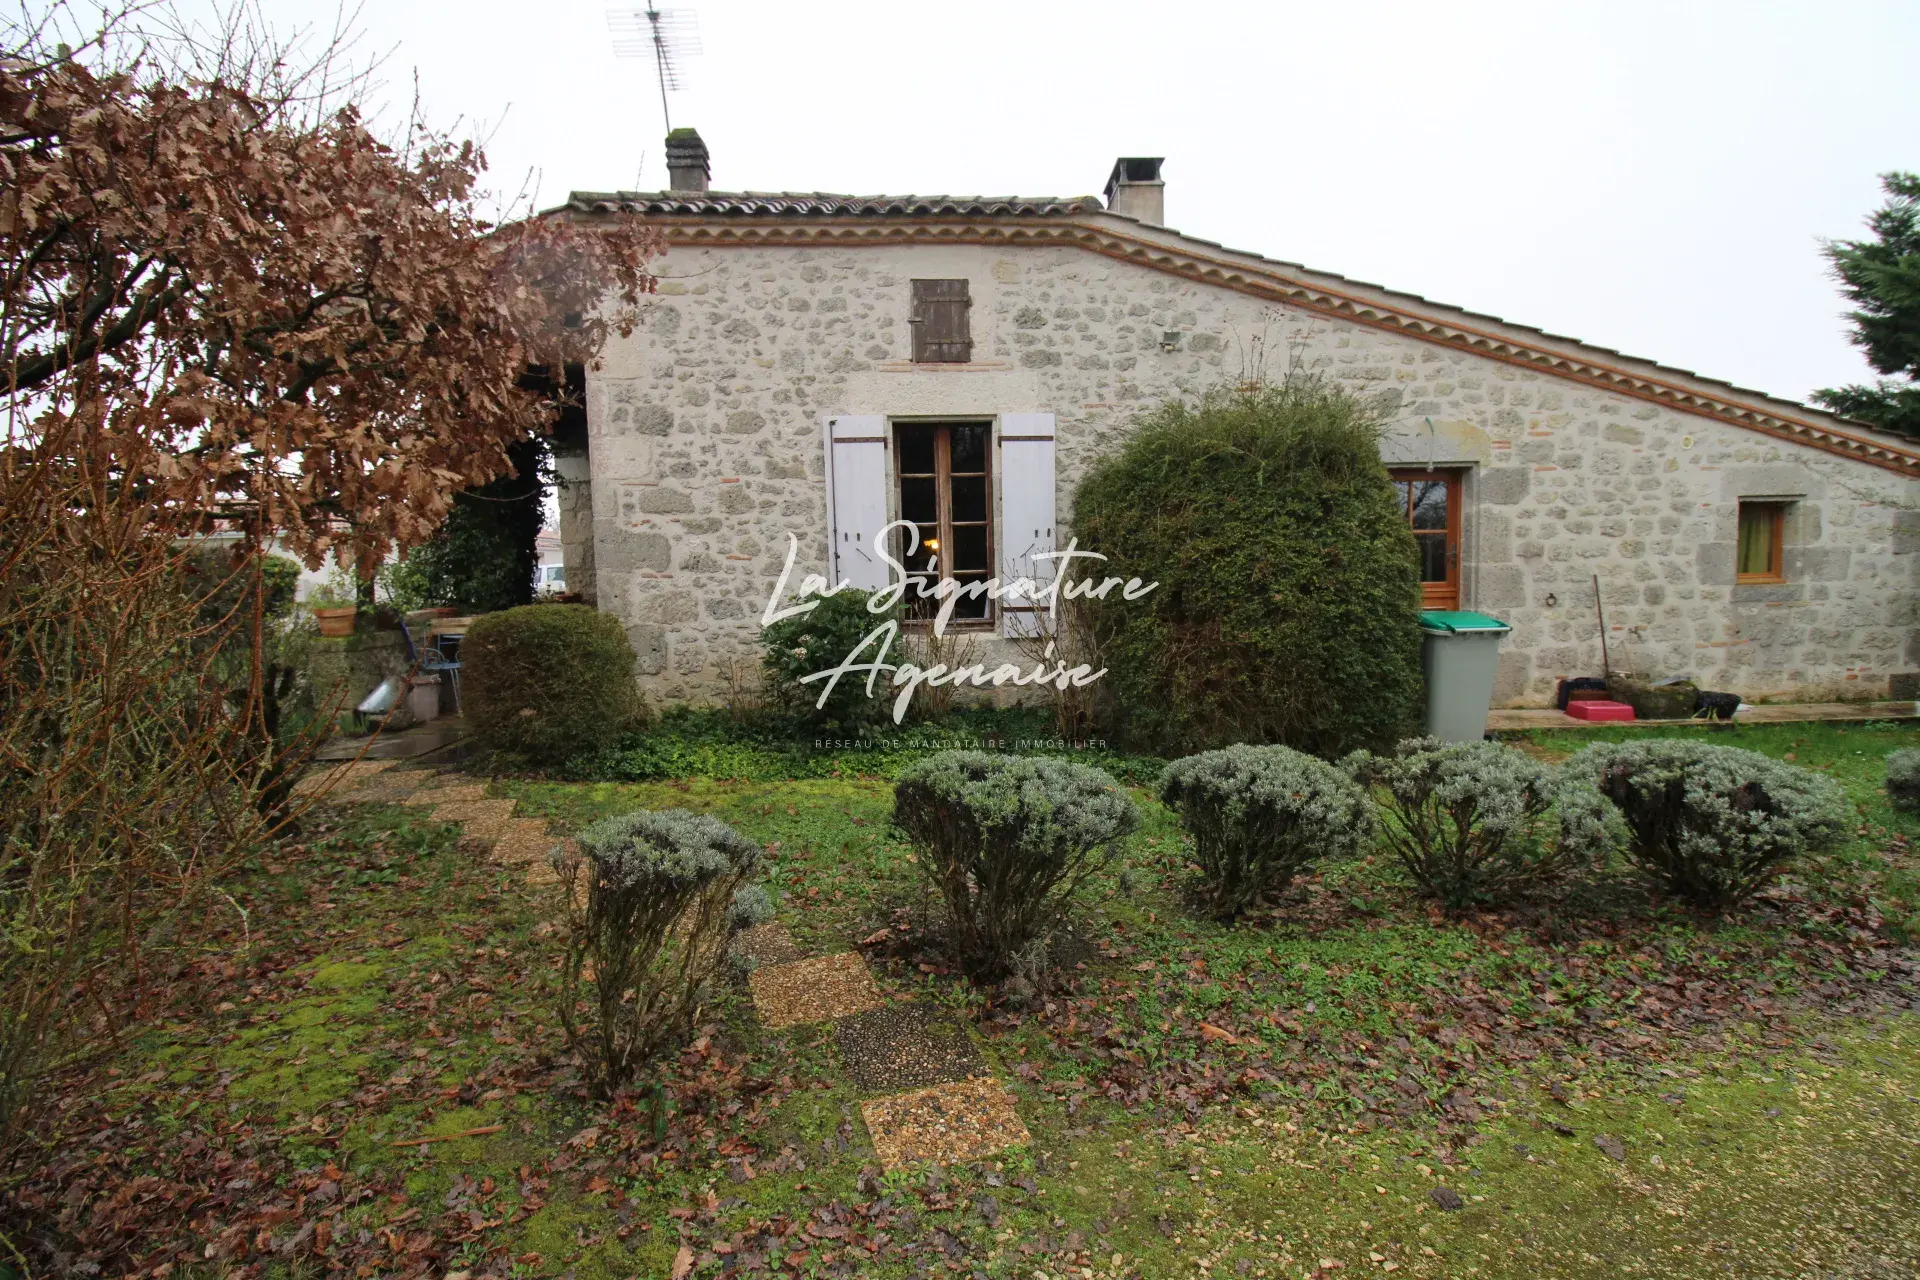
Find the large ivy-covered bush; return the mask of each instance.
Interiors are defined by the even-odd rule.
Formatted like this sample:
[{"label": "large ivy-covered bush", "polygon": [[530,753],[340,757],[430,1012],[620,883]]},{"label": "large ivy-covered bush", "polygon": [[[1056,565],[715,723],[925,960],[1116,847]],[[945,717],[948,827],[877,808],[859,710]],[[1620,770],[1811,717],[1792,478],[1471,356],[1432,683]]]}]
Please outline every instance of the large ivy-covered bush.
[{"label": "large ivy-covered bush", "polygon": [[1422,688],[1418,629],[1419,595],[1413,535],[1378,454],[1378,417],[1353,396],[1315,378],[1296,377],[1283,384],[1215,391],[1194,404],[1170,402],[1145,418],[1123,449],[1092,467],[1077,489],[1072,529],[1082,547],[1110,557],[1097,571],[1160,584],[1135,602],[1109,599],[1090,612],[1106,677],[1103,703],[1118,735],[1143,748],[1172,754],[1241,742],[1278,743],[1323,756],[1390,744],[1417,727]]},{"label": "large ivy-covered bush", "polygon": [[534,602],[534,574],[538,559],[536,540],[545,520],[545,500],[550,488],[550,458],[546,440],[535,436],[509,446],[507,453],[514,472],[457,494],[450,513],[431,539],[411,550],[404,560],[382,569],[379,583],[394,606],[404,611],[430,606],[452,606],[467,614],[500,611]]},{"label": "large ivy-covered bush", "polygon": [[608,817],[577,833],[582,857],[560,863],[572,908],[559,1014],[595,1092],[604,1097],[629,1081],[645,1063],[689,1034],[735,933],[772,914],[765,892],[749,882],[761,856],[761,846],[714,817],[678,810],[642,811]]},{"label": "large ivy-covered bush", "polygon": [[1801,854],[1830,846],[1847,831],[1852,812],[1837,783],[1817,773],[1747,750],[1682,738],[1595,745],[1576,754],[1561,767],[1571,785],[1562,788],[1561,805],[1586,824],[1624,825],[1626,850],[1631,860],[1665,892],[1706,908],[1735,905],[1767,885]]},{"label": "large ivy-covered bush", "polygon": [[1384,811],[1383,840],[1422,891],[1453,910],[1502,901],[1519,892],[1544,885],[1598,854],[1606,842],[1603,826],[1589,810],[1577,808],[1570,823],[1554,806],[1559,783],[1553,771],[1527,754],[1497,742],[1448,743],[1422,738],[1405,740],[1387,754],[1357,753],[1344,762],[1358,779],[1379,789]]},{"label": "large ivy-covered bush", "polygon": [[1891,806],[1896,810],[1909,813],[1920,812],[1920,749],[1906,748],[1891,752],[1885,759],[1885,787]]},{"label": "large ivy-covered bush", "polygon": [[1163,772],[1159,789],[1161,801],[1176,811],[1194,840],[1197,863],[1202,870],[1197,892],[1208,912],[1223,920],[1238,915],[1264,894],[1280,890],[1316,860],[1351,855],[1366,847],[1373,833],[1371,805],[1365,793],[1345,773],[1320,760],[1285,747],[1237,745],[1176,760]]},{"label": "large ivy-covered bush", "polygon": [[475,620],[460,648],[463,710],[477,738],[487,749],[514,754],[536,764],[555,764],[581,753],[609,747],[642,718],[643,708],[634,678],[635,654],[619,620],[585,605],[540,604],[484,615]]},{"label": "large ivy-covered bush", "polygon": [[1138,823],[1137,810],[1120,784],[1101,770],[1054,759],[951,750],[931,756],[904,769],[896,782],[894,823],[916,847],[918,865],[945,902],[952,942],[964,969],[978,980],[996,980],[1012,972],[1019,957],[1045,932],[1086,877],[1101,866]]},{"label": "large ivy-covered bush", "polygon": [[[762,629],[763,665],[766,692],[773,705],[821,729],[856,733],[885,719],[891,712],[893,694],[888,673],[881,673],[873,680],[873,695],[868,697],[866,672],[841,676],[828,691],[827,680],[805,682],[804,678],[839,666],[875,628],[899,617],[897,610],[875,613],[868,609],[869,593],[849,589],[819,598],[810,612],[781,619]],[[877,642],[861,652],[859,662],[873,662],[879,658]],[[903,654],[897,636],[888,652],[888,661],[899,662]]]}]

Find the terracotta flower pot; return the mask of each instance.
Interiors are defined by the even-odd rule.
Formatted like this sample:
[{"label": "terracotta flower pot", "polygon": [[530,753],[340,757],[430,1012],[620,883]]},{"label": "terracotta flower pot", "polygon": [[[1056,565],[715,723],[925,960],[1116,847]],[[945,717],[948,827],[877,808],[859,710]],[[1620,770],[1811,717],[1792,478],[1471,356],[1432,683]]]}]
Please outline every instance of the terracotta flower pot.
[{"label": "terracotta flower pot", "polygon": [[350,636],[353,632],[357,608],[356,604],[347,606],[313,609],[312,613],[316,621],[321,636],[336,638]]}]

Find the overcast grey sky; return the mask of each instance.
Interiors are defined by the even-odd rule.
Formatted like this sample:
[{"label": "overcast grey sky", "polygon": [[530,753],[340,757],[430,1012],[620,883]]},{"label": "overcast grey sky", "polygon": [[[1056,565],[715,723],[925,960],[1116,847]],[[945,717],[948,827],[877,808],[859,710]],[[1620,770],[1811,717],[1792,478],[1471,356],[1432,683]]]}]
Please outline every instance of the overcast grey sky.
[{"label": "overcast grey sky", "polygon": [[[1905,2],[1735,3],[1170,3],[977,0],[966,6],[860,0],[663,0],[697,19],[701,53],[685,60],[686,91],[672,96],[673,123],[698,127],[711,148],[716,188],[859,193],[1097,194],[1117,154],[1165,155],[1168,223],[1192,235],[1483,311],[1791,398],[1870,373],[1844,336],[1841,304],[1819,253],[1819,237],[1853,235],[1878,199],[1878,172],[1920,166],[1920,4]],[[386,94],[410,95],[414,70],[431,120],[481,122],[496,182],[514,190],[531,170],[545,206],[576,188],[663,187],[661,111],[650,62],[615,57],[604,0],[367,0],[362,47],[387,53]],[[269,16],[291,25],[330,20],[333,0],[263,0]]]}]

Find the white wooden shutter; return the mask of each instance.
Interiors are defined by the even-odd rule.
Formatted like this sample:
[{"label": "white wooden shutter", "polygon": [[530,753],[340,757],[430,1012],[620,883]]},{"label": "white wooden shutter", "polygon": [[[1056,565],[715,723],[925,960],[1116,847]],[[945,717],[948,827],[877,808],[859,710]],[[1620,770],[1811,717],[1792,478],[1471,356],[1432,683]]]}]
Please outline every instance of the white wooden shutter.
[{"label": "white wooden shutter", "polygon": [[874,540],[888,521],[886,450],[887,418],[879,415],[840,415],[827,418],[829,527],[831,543],[830,578],[835,585],[844,580],[864,592],[886,587],[891,573],[875,551]]},{"label": "white wooden shutter", "polygon": [[[1034,559],[1038,553],[1055,551],[1055,415],[1051,413],[1001,414],[1000,425],[1001,558],[1000,573],[1003,583],[1024,577],[1040,583],[1050,579],[1056,571],[1055,561]],[[1034,602],[1008,594],[1002,602],[1003,636],[1036,635],[1039,624],[1034,615]]]}]

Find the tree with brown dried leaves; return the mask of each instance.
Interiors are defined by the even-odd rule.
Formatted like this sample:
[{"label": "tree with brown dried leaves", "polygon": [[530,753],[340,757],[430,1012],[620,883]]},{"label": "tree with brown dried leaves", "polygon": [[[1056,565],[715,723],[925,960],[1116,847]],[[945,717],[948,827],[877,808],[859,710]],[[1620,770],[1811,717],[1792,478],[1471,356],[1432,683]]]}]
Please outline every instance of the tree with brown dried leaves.
[{"label": "tree with brown dried leaves", "polygon": [[226,51],[182,75],[149,45],[120,63],[105,39],[81,55],[43,48],[40,32],[0,59],[0,363],[14,443],[62,441],[70,424],[94,447],[132,456],[136,440],[164,465],[127,479],[151,487],[159,510],[187,527],[224,517],[259,536],[273,533],[315,565],[330,549],[369,572],[391,548],[423,542],[450,509],[453,493],[507,472],[507,445],[549,426],[552,407],[523,380],[529,368],[592,361],[610,334],[631,332],[658,236],[635,225],[585,232],[560,219],[528,218],[493,226],[478,211],[479,150],[417,127],[397,147],[374,136],[353,104],[316,106],[311,78],[289,73],[285,48]]}]

